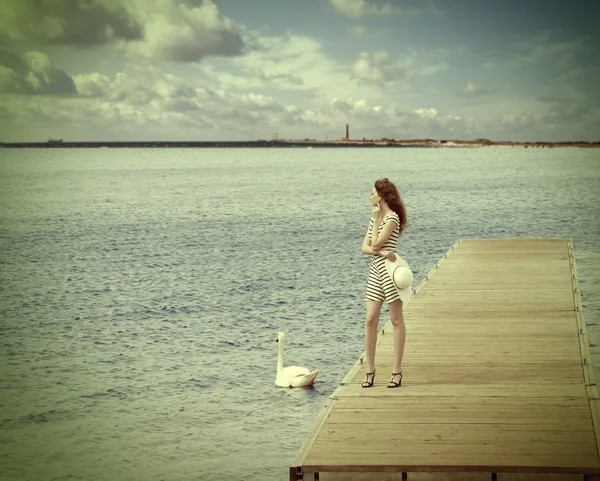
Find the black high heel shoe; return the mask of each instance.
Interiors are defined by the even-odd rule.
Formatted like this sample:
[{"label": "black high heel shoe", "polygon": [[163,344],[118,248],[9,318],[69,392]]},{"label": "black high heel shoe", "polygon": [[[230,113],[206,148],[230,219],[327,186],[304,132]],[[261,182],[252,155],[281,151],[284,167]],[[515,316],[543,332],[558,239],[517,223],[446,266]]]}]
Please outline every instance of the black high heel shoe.
[{"label": "black high heel shoe", "polygon": [[[369,388],[373,386],[375,377],[375,370],[376,372],[375,368],[373,372],[367,372],[366,375],[366,380],[361,383],[361,387],[365,388]],[[373,376],[371,378],[371,381],[369,381],[369,376]]]},{"label": "black high heel shoe", "polygon": [[[402,372],[397,372],[399,373],[392,373],[392,376],[387,386],[389,388],[396,388],[400,386],[401,386],[402,378]],[[395,376],[400,376],[399,382],[395,382],[394,379]]]}]

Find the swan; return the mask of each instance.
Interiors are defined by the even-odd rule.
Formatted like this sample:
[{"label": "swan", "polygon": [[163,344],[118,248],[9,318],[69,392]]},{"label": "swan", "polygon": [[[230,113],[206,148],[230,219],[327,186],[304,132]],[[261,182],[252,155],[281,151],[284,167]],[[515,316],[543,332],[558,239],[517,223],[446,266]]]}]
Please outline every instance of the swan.
[{"label": "swan", "polygon": [[307,368],[296,366],[283,367],[283,345],[285,337],[283,332],[279,332],[277,338],[276,342],[278,342],[278,353],[277,374],[275,382],[275,385],[279,387],[304,387],[312,385],[319,371],[318,368],[311,372]]}]

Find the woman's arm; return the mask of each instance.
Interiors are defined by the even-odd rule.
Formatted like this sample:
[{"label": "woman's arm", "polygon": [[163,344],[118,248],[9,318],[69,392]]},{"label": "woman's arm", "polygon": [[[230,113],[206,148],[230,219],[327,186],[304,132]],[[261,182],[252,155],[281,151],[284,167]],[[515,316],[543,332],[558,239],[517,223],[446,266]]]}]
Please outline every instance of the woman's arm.
[{"label": "woman's arm", "polygon": [[380,255],[386,257],[393,262],[395,259],[395,254],[393,251],[385,250],[374,250],[370,245],[370,241],[368,237],[368,231],[363,242],[362,249],[362,253],[369,255]]},{"label": "woman's arm", "polygon": [[374,210],[373,217],[372,216],[373,225],[370,245],[374,247],[376,244],[378,239],[379,233],[379,226],[381,218],[381,213],[378,205]]},{"label": "woman's arm", "polygon": [[374,251],[371,247],[371,242],[369,238],[369,233],[368,230],[364,238],[362,246],[362,249],[361,249],[364,254],[371,255],[376,255],[379,253]]},{"label": "woman's arm", "polygon": [[380,250],[385,244],[389,238],[396,227],[396,223],[392,218],[388,218],[388,219],[385,223],[381,232],[377,237],[373,236],[375,240],[372,240],[371,245],[374,250]]},{"label": "woman's arm", "polygon": [[[373,207],[372,216],[370,222],[369,229],[365,237],[365,241],[363,244],[363,253],[371,255],[377,255],[379,249],[373,248],[377,242],[379,230],[379,225],[381,218],[381,206],[379,202]],[[369,230],[371,234],[370,238],[368,238]]]},{"label": "woman's arm", "polygon": [[[384,250],[380,250],[380,247],[374,246],[372,241],[373,233],[378,231],[379,218],[372,218],[369,228],[366,233],[363,242],[361,250],[364,254],[369,255],[378,255],[387,256],[391,251]],[[384,232],[382,232],[378,237],[378,239],[382,239]],[[390,234],[386,234],[385,239],[387,240]],[[371,231],[371,237],[368,235]],[[386,229],[384,226],[384,230]]]}]

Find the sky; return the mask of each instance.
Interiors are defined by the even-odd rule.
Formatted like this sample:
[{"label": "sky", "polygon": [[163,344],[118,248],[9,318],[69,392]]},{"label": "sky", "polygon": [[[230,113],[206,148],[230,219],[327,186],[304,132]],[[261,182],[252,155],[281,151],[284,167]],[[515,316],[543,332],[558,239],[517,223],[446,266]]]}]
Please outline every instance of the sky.
[{"label": "sky", "polygon": [[337,140],[344,137],[347,122],[353,139],[478,139],[525,141],[600,141],[600,31],[597,27],[600,3],[595,0],[107,0],[2,0],[0,7],[0,142],[42,141],[59,137],[66,141],[221,140],[295,139]]}]

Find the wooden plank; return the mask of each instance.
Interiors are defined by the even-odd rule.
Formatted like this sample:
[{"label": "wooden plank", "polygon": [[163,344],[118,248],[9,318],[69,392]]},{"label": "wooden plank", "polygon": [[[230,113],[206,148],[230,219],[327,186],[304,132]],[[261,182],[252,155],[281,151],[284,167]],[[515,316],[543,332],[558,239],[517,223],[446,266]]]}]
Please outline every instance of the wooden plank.
[{"label": "wooden plank", "polygon": [[[389,397],[397,398],[427,396],[433,397],[437,396],[492,397],[516,397],[549,398],[561,399],[567,397],[587,397],[585,386],[581,384],[553,384],[549,383],[526,386],[517,386],[513,383],[479,383],[467,383],[449,382],[445,384],[441,382],[434,383],[426,381],[405,386],[404,380],[400,394],[395,392],[401,389],[387,389],[383,383],[375,392],[373,387],[368,390],[360,388],[356,383],[356,389],[347,389],[344,394],[345,397],[362,397],[367,398],[373,396],[384,398]],[[386,376],[385,383],[390,378]]]},{"label": "wooden plank", "polygon": [[445,422],[472,424],[536,424],[535,431],[560,430],[593,434],[590,412],[587,400],[583,398],[565,398],[558,401],[552,398],[510,398],[502,397],[496,398],[478,397],[438,397],[420,396],[403,399],[409,403],[400,410],[397,399],[392,397],[382,398],[374,397],[363,399],[348,397],[339,400],[335,410],[328,419],[328,425],[353,423],[370,425],[377,424],[422,424],[426,423],[437,424]]},{"label": "wooden plank", "polygon": [[[468,335],[456,332],[456,325],[453,333],[439,334],[434,332],[422,331],[414,333],[410,329],[408,333],[411,339],[411,345],[416,346],[426,345],[433,346],[443,345],[459,349],[463,347],[475,347],[496,345],[511,348],[515,346],[537,348],[543,348],[551,344],[551,348],[562,346],[579,351],[578,343],[579,337],[574,331],[572,324],[569,332],[560,331],[555,332],[551,329],[547,332],[538,333],[530,335],[521,335],[513,330],[506,334],[490,336],[488,330],[483,326],[479,329],[471,329]],[[391,345],[385,344],[379,351],[383,349],[392,349]],[[518,326],[514,324],[513,329]]]},{"label": "wooden plank", "polygon": [[575,306],[573,300],[573,295],[570,289],[533,289],[531,288],[526,290],[520,289],[458,289],[454,286],[443,288],[433,289],[419,295],[419,300],[427,299],[431,298],[444,300],[456,298],[460,298],[472,302],[485,302],[494,303],[495,308],[501,307],[497,303],[509,301],[515,303],[520,303],[533,300],[541,302],[541,308],[544,308],[544,303],[557,297],[562,299],[568,301],[570,310],[575,310]]},{"label": "wooden plank", "polygon": [[390,449],[390,444],[404,447],[398,457],[428,449],[438,453],[438,449],[455,445],[470,445],[469,456],[475,458],[481,454],[494,449],[499,456],[522,453],[554,454],[565,457],[564,462],[569,462],[569,458],[583,454],[593,460],[600,466],[595,449],[593,429],[585,432],[577,430],[553,429],[537,424],[462,423],[452,422],[448,419],[441,423],[384,423],[372,424],[350,423],[338,423],[326,426],[322,429],[321,434],[314,444],[315,451],[324,451],[341,449],[351,452],[369,452],[376,455]]},{"label": "wooden plank", "polygon": [[466,277],[479,277],[486,278],[491,274],[508,277],[515,278],[531,277],[532,278],[543,278],[547,276],[559,278],[567,263],[566,261],[559,261],[544,263],[519,263],[512,265],[500,264],[491,265],[484,263],[470,263],[466,260],[462,262],[438,264],[438,272],[449,271],[447,276]]},{"label": "wooden plank", "polygon": [[459,241],[430,269],[404,307],[407,341],[403,363],[404,379],[400,389],[386,389],[394,357],[392,327],[388,320],[378,337],[375,386],[367,390],[359,387],[366,371],[359,358],[330,398],[329,411],[320,418],[294,467],[305,472],[458,472],[600,474],[598,423],[600,404],[592,366],[571,241],[564,239],[496,239]]},{"label": "wooden plank", "polygon": [[[393,452],[398,463],[407,464],[416,456],[428,453],[438,456],[451,455],[462,455],[463,463],[472,465],[480,462],[480,458],[493,454],[496,458],[496,464],[503,457],[505,462],[512,458],[522,465],[527,457],[552,454],[560,465],[577,467],[582,461],[587,465],[600,467],[594,444],[593,431],[583,432],[560,429],[541,429],[541,425],[527,424],[514,425],[491,423],[487,424],[459,423],[446,422],[438,424],[427,423],[417,424],[400,424],[394,423],[367,425],[354,423],[325,426],[314,445],[314,449],[305,460],[307,464],[317,463],[315,459],[330,453],[344,452],[350,454],[371,454],[372,462],[377,464],[381,456]],[[403,447],[397,451],[394,446]]]},{"label": "wooden plank", "polygon": [[347,471],[325,472],[318,473],[317,477],[313,478],[314,473],[307,471],[304,480],[339,481],[451,481],[563,481],[596,481],[600,478],[592,477],[587,477],[583,474],[563,473],[525,473],[521,472],[517,473],[506,473],[500,472],[494,473],[494,479],[491,473],[486,473],[469,471],[457,472],[419,472],[409,471],[409,473],[387,469],[380,472]]},{"label": "wooden plank", "polygon": [[[558,276],[544,268],[539,268],[539,274],[535,275],[531,267],[528,272],[523,270],[516,276],[514,271],[494,270],[486,268],[476,269],[472,268],[468,270],[455,266],[439,269],[439,276],[430,278],[431,282],[431,290],[441,289],[450,290],[502,290],[506,289],[524,291],[553,289],[560,290],[570,290],[569,280],[564,275]],[[526,286],[523,282],[523,278],[527,279]],[[565,270],[561,267],[557,272]]]},{"label": "wooden plank", "polygon": [[558,250],[563,251],[567,248],[568,239],[462,239],[460,242],[461,251],[475,250],[491,250],[498,251],[502,250],[527,251],[536,252],[542,250]]},{"label": "wooden plank", "polygon": [[472,252],[457,251],[452,259],[454,264],[459,264],[476,266],[495,267],[509,266],[512,267],[535,264],[540,265],[550,265],[561,266],[570,261],[566,251],[553,253],[547,252],[513,252],[508,254],[505,252],[480,252],[476,253]]},{"label": "wooden plank", "polygon": [[449,296],[445,297],[437,296],[430,294],[424,298],[420,294],[412,297],[410,308],[413,310],[420,309],[437,309],[441,308],[465,311],[472,308],[483,311],[498,311],[500,303],[504,311],[530,311],[573,310],[573,300],[564,297],[560,298],[547,298],[540,300],[533,297],[529,297],[520,296],[519,300],[507,295],[501,296],[497,296],[496,299],[491,299],[481,300],[474,297],[470,299],[465,297],[461,298],[453,297]]},{"label": "wooden plank", "polygon": [[[457,340],[455,344],[446,344],[432,340],[429,344],[425,342],[417,342],[407,350],[404,351],[406,355],[425,353],[428,357],[450,356],[456,360],[461,360],[469,357],[494,360],[500,363],[513,361],[517,362],[531,358],[536,358],[563,360],[569,359],[581,363],[579,348],[576,342],[569,346],[562,343],[548,343],[545,351],[542,346],[533,346],[525,351],[522,345],[513,345],[505,343],[474,345],[470,346],[461,340]],[[382,346],[377,352],[384,356],[388,353],[393,356],[394,349]],[[471,352],[457,352],[463,346]]]},{"label": "wooden plank", "polygon": [[[384,472],[401,471],[410,473],[427,471],[448,472],[480,471],[489,472],[523,472],[600,474],[600,468],[587,456],[583,455],[574,457],[564,462],[552,454],[541,454],[500,456],[494,452],[480,454],[476,462],[469,464],[473,459],[452,447],[445,449],[435,453],[436,464],[431,463],[432,454],[413,453],[408,462],[398,458],[397,452],[382,452],[375,460],[371,453],[319,452],[315,450],[304,466],[304,470],[308,472]],[[347,462],[350,454],[352,461]]]},{"label": "wooden plank", "polygon": [[563,334],[573,336],[578,336],[575,328],[577,324],[577,312],[561,311],[546,311],[542,317],[538,312],[515,312],[505,311],[501,312],[469,310],[467,316],[464,311],[442,309],[430,309],[426,311],[411,309],[407,309],[404,314],[408,336],[413,336],[419,333],[434,333],[452,334],[456,336],[469,337],[477,332],[485,332],[487,336],[489,332],[488,324],[494,325],[494,335],[510,335],[523,337],[548,335],[550,333],[558,335]]}]

